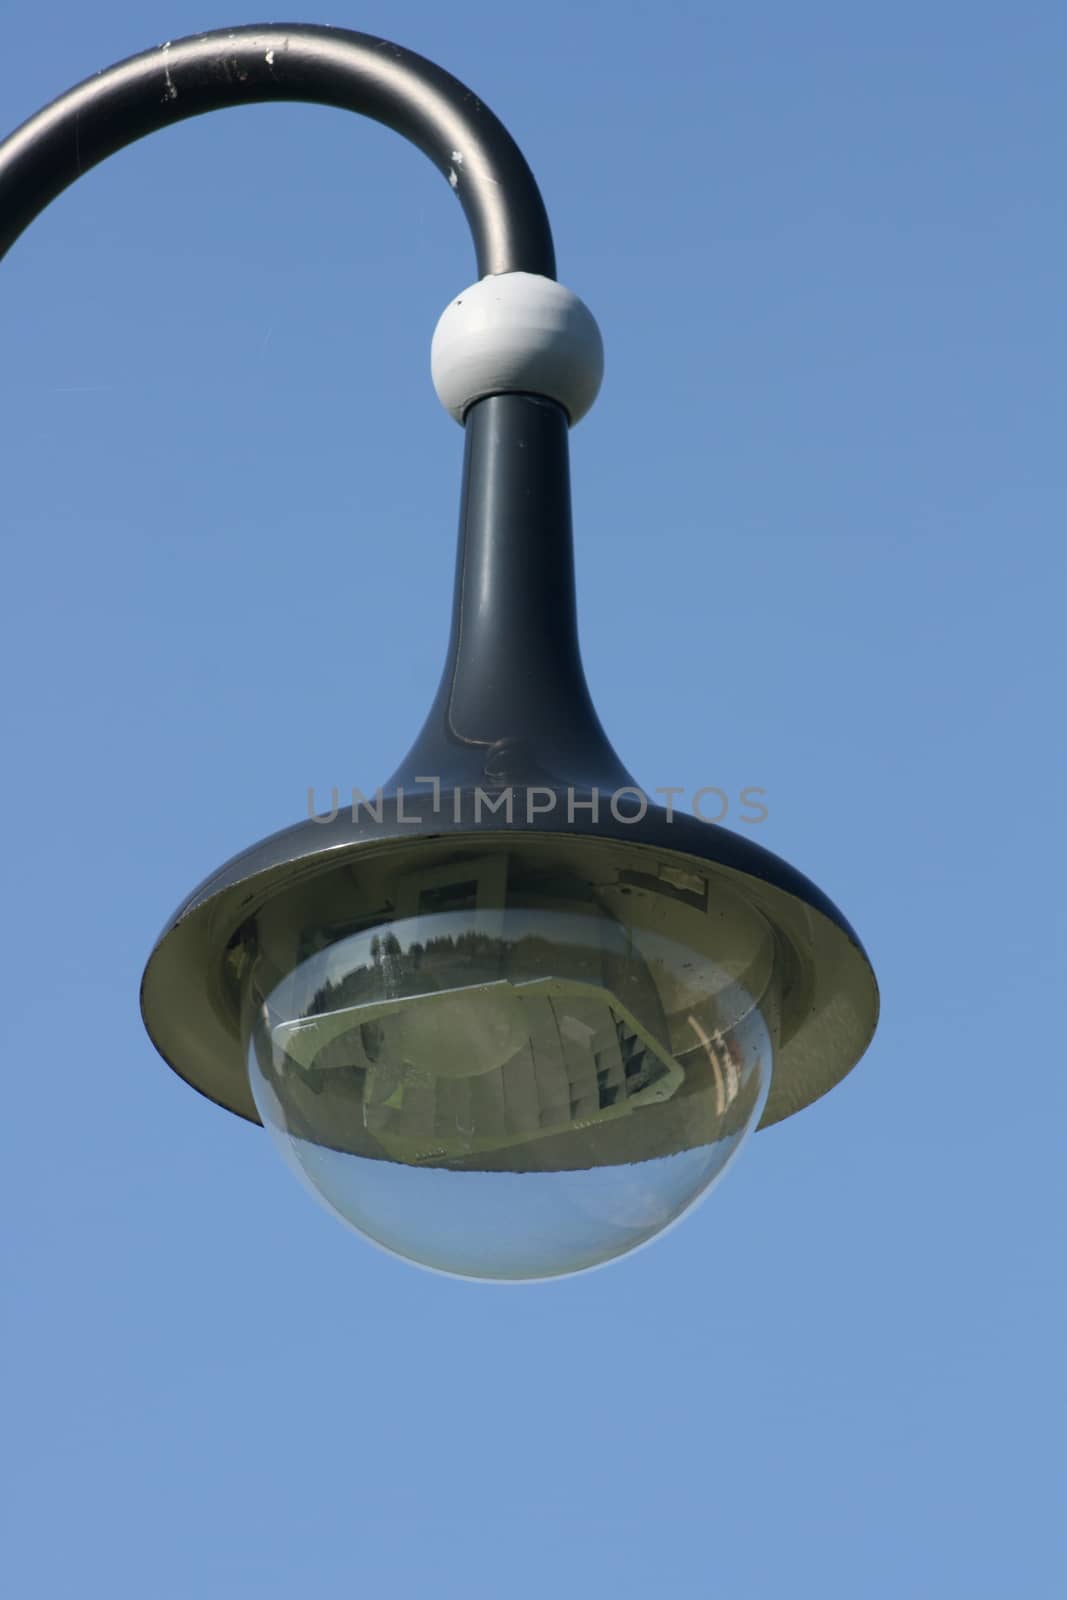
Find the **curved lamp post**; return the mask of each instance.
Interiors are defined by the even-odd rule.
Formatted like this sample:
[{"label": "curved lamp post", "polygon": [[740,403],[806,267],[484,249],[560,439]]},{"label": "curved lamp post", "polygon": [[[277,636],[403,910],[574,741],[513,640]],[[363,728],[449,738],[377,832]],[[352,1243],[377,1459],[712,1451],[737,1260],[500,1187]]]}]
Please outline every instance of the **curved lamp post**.
[{"label": "curved lamp post", "polygon": [[168,44],[110,68],[53,102],[0,145],[0,253],[75,178],[129,142],[182,119],[238,103],[305,99],[361,113],[393,127],[426,153],[453,187],[471,225],[480,279],[446,309],[433,339],[432,366],[439,395],[466,432],[452,635],[438,694],[407,758],[378,794],[330,817],[307,820],[252,846],[205,879],[168,922],[144,970],[141,1011],[152,1042],[178,1074],[221,1106],[266,1126],[318,1196],[369,1238],[421,1264],[476,1278],[535,1278],[582,1270],[634,1249],[673,1222],[709,1187],[750,1131],[790,1115],[828,1090],[860,1059],[877,1023],[876,979],[857,937],[836,907],[799,873],[743,836],[649,802],[610,745],[590,700],[577,643],[568,471],[568,428],[594,400],[603,363],[596,323],[578,299],[556,283],[552,240],[542,201],[524,158],[494,115],[455,79],[422,58],[379,39],[324,27],[274,25],[221,31]]}]

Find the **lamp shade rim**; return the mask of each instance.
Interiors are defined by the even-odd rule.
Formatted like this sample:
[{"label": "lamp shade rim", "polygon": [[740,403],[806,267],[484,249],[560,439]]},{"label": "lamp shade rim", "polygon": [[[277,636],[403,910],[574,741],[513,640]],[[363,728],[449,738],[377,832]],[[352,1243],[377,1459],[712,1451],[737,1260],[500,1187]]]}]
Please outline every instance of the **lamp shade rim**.
[{"label": "lamp shade rim", "polygon": [[878,1020],[879,996],[872,966],[855,932],[835,904],[796,869],[749,838],[687,814],[649,805],[638,821],[603,812],[596,820],[577,803],[548,808],[545,790],[537,790],[543,809],[510,824],[503,809],[482,814],[474,827],[472,812],[428,794],[384,798],[376,807],[303,821],[272,835],[236,855],[196,887],[167,922],[148,959],[141,985],[141,1013],[153,1045],[179,1076],[216,1103],[255,1123],[259,1121],[247,1080],[237,997],[227,982],[227,963],[241,930],[263,905],[310,879],[357,864],[370,853],[418,851],[427,842],[468,847],[491,840],[499,849],[507,835],[588,842],[590,849],[625,846],[637,865],[641,857],[676,858],[680,870],[705,870],[745,896],[773,927],[792,977],[792,1021],[779,1046],[761,1127],[780,1121],[822,1096],[850,1071],[867,1048]]}]

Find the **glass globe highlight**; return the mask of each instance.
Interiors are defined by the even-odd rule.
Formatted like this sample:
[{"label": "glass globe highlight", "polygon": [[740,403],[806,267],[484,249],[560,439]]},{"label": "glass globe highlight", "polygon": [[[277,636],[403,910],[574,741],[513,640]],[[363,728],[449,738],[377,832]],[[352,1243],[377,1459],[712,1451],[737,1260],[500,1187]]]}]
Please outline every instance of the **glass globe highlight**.
[{"label": "glass globe highlight", "polygon": [[262,926],[245,985],[243,1006],[251,1088],[260,1117],[294,1171],[333,1212],[379,1246],[426,1267],[474,1279],[539,1280],[594,1268],[640,1247],[680,1218],[719,1176],[759,1120],[770,1083],[776,1029],[778,980],[774,936],[762,916],[721,882],[660,859],[640,872],[577,859],[573,847],[525,844],[456,851],[414,873],[386,866],[376,881],[333,883],[325,897],[355,912],[348,925],[330,921],[322,892],[309,894],[318,919],[302,926],[296,946]]}]

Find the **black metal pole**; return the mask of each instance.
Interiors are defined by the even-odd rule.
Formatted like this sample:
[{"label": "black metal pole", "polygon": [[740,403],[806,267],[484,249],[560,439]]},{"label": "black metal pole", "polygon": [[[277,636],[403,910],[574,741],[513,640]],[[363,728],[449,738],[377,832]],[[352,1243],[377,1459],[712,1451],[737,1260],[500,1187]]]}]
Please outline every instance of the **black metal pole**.
[{"label": "black metal pole", "polygon": [[104,70],[66,93],[24,123],[0,147],[0,257],[44,208],[81,175],[128,144],[181,120],[231,106],[272,101],[301,101],[331,105],[364,115],[394,129],[423,151],[449,181],[469,219],[480,275],[523,271],[554,279],[555,261],[550,228],[538,187],[517,145],[493,113],[464,84],[421,56],[381,39],[341,29],[303,24],[270,24],[215,31],[161,45]]},{"label": "black metal pole", "polygon": [[[499,394],[478,400],[464,418],[467,433],[452,641],[438,697],[416,744],[390,784],[416,788],[420,775],[465,788],[515,783],[614,788],[633,782],[610,746],[591,702],[579,654],[575,605],[566,414],[554,401],[526,394]],[[328,27],[278,24],[217,31],[165,44],[109,68],[58,98],[0,143],[0,256],[43,209],[83,173],[133,141],[183,119],[238,104],[279,100],[332,104],[378,120],[411,140],[445,175],[467,214],[481,275],[519,273],[555,278],[554,247],[543,202],[528,165],[503,125],[470,90],[434,63],[381,39]]]}]

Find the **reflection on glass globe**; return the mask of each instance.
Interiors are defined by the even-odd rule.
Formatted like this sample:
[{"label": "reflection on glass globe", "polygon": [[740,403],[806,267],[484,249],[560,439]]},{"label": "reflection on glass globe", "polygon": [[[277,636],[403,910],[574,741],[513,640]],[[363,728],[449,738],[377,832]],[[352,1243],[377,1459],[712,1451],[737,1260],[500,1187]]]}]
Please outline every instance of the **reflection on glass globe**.
[{"label": "reflection on glass globe", "polygon": [[546,861],[544,843],[506,841],[491,849],[437,852],[419,871],[379,869],[379,879],[332,881],[310,893],[294,936],[292,916],[260,927],[243,997],[250,1080],[259,1115],[298,1174],[333,1211],[378,1245],[425,1266],[475,1279],[537,1279],[589,1269],[631,1251],[667,1228],[707,1190],[759,1120],[770,1082],[778,989],[774,937],[761,916],[722,884],[653,860],[641,873],[618,869],[619,851],[606,853],[596,871],[564,840]]}]

